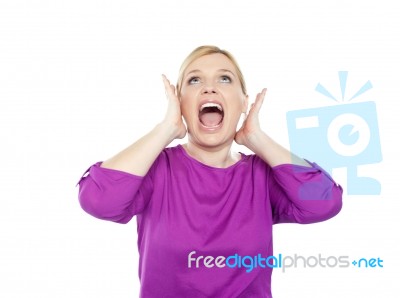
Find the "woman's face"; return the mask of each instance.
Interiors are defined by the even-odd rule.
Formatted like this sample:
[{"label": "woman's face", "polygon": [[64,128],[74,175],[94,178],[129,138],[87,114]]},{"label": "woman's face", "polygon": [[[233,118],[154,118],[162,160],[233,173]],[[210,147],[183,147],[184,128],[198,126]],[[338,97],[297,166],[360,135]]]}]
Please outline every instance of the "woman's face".
[{"label": "woman's face", "polygon": [[247,97],[243,92],[234,65],[229,58],[222,54],[211,54],[199,58],[192,62],[187,68],[184,74],[180,96],[182,114],[187,125],[189,136],[189,141],[193,142],[205,147],[214,147],[226,144],[232,142],[235,136],[238,122],[242,113],[247,111]]}]

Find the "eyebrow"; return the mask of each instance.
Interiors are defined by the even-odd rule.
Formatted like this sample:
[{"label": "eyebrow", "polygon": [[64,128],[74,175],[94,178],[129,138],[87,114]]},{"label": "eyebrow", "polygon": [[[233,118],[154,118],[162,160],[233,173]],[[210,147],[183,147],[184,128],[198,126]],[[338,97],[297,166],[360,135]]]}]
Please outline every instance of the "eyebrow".
[{"label": "eyebrow", "polygon": [[[219,69],[216,71],[221,72],[227,72],[231,73],[235,78],[236,76],[231,70],[225,69]],[[202,70],[197,69],[193,70],[186,74],[185,77],[186,77],[190,74],[198,72],[202,72],[200,71]]]}]

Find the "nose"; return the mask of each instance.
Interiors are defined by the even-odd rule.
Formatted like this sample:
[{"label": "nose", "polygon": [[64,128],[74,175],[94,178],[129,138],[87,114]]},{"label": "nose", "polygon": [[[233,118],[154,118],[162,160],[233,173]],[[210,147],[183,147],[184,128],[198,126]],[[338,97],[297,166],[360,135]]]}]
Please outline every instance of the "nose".
[{"label": "nose", "polygon": [[213,94],[217,93],[216,89],[213,84],[209,83],[208,83],[204,85],[202,89],[202,94]]}]

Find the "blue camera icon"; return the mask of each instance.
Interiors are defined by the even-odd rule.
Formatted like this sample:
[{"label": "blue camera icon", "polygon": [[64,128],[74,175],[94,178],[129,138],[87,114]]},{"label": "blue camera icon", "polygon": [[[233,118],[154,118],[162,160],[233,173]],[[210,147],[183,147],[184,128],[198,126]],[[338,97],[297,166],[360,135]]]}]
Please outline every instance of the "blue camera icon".
[{"label": "blue camera icon", "polygon": [[377,116],[375,103],[371,101],[358,103],[344,103],[332,106],[290,111],[286,113],[290,147],[292,152],[304,158],[315,161],[330,173],[332,173],[332,169],[342,167],[347,167],[347,193],[351,195],[378,195],[381,191],[381,187],[379,181],[370,177],[359,177],[357,171],[357,166],[381,162],[382,158]]}]

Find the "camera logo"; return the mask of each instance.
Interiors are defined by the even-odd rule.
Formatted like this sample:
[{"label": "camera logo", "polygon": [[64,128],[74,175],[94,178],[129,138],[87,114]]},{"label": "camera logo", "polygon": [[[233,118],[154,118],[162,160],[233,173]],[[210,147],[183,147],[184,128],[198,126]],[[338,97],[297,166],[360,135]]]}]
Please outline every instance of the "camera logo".
[{"label": "camera logo", "polygon": [[345,101],[345,95],[348,71],[339,71],[339,79],[342,97],[341,101],[335,98],[325,87],[318,83],[315,90],[338,103],[332,106],[290,111],[286,114],[291,152],[307,159],[315,161],[331,174],[333,168],[347,167],[347,194],[352,195],[379,195],[381,191],[381,186],[378,180],[371,177],[361,177],[358,173],[358,166],[381,162],[382,158],[377,116],[375,103],[371,101],[354,103],[350,102],[373,87],[369,80],[349,99]]}]

